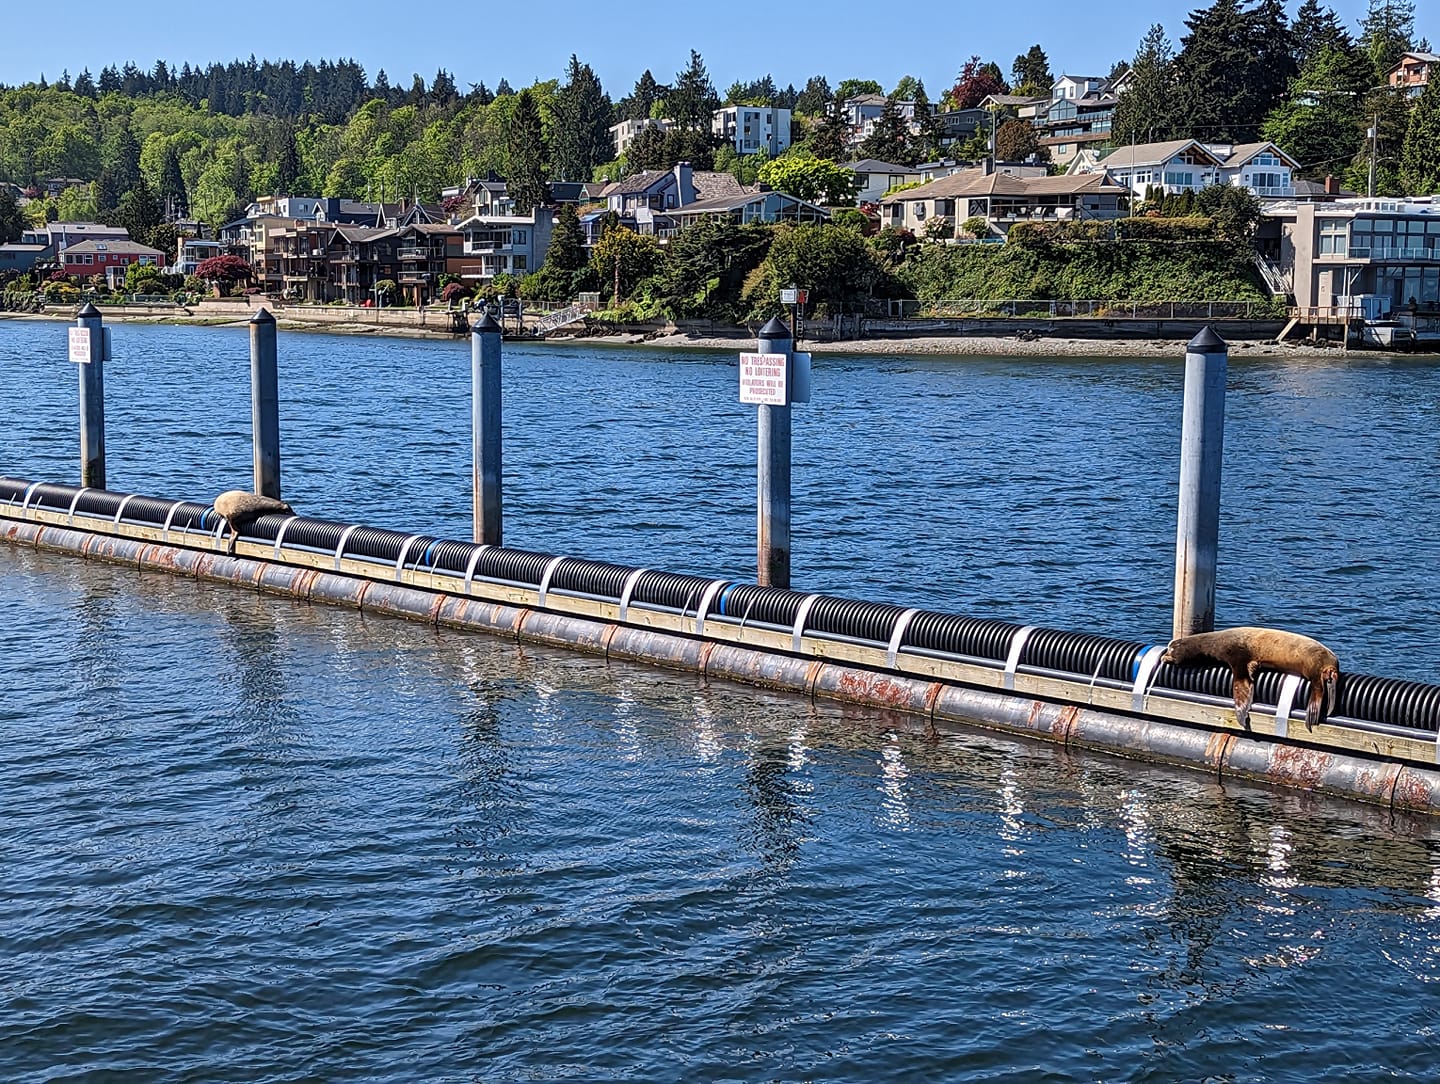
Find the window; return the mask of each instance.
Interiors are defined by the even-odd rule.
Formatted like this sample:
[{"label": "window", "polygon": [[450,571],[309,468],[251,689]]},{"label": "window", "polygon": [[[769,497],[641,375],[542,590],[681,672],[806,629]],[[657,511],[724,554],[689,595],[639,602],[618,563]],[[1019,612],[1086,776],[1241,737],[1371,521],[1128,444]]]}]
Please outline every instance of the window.
[{"label": "window", "polygon": [[1184,172],[1167,170],[1164,174],[1164,184],[1173,186],[1193,187],[1193,182],[1194,174],[1191,172]]},{"label": "window", "polygon": [[81,264],[88,265],[93,264],[94,258],[91,253],[79,254],[79,261]]},{"label": "window", "polygon": [[523,271],[527,269],[527,257],[523,254],[515,254],[512,263],[513,269],[517,271]]}]

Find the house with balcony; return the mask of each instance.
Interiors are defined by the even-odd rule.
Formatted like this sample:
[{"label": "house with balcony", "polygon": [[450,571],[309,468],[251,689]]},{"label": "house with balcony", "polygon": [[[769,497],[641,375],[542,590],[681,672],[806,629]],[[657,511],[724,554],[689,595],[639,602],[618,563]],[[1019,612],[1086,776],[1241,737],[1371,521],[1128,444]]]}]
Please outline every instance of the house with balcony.
[{"label": "house with balcony", "polygon": [[375,300],[374,285],[383,280],[398,281],[400,266],[397,259],[398,231],[392,228],[341,225],[336,228],[327,250],[328,282],[331,299],[359,305]]},{"label": "house with balcony", "polygon": [[1216,184],[1232,184],[1247,188],[1261,199],[1287,199],[1295,197],[1294,172],[1300,167],[1297,162],[1273,143],[1263,142],[1244,144],[1203,144],[1196,140],[1176,140],[1120,147],[1099,160],[1092,172],[1106,172],[1113,182],[1129,189],[1136,197],[1143,198],[1151,187],[1169,194],[1196,190]]},{"label": "house with balcony", "polygon": [[[984,219],[992,233],[1004,234],[1018,222],[1054,222],[1078,220],[1112,220],[1127,214],[1127,193],[1103,174],[1076,176],[1020,176],[988,170],[984,166],[948,175],[918,187],[887,195],[881,199],[881,223],[905,229],[920,235],[938,232],[941,239],[955,239],[957,227],[970,218]],[[939,219],[940,228],[931,224]]]},{"label": "house with balcony", "polygon": [[682,206],[667,215],[656,232],[667,237],[705,218],[722,218],[738,223],[775,223],[779,222],[818,223],[828,220],[829,212],[823,208],[761,185],[755,188],[697,201]]},{"label": "house with balcony", "polygon": [[171,273],[186,275],[194,275],[199,264],[207,259],[224,254],[225,248],[221,241],[200,239],[196,237],[180,237],[177,242],[177,250],[174,261],[168,269]]},{"label": "house with balcony", "polygon": [[330,282],[329,251],[338,227],[313,221],[291,220],[287,225],[266,231],[260,277],[267,292],[276,292],[285,300],[316,303],[334,300]]},{"label": "house with balcony", "polygon": [[772,106],[731,105],[715,110],[712,119],[712,134],[717,138],[730,144],[739,156],[755,154],[763,149],[773,158],[791,147],[791,110]]},{"label": "house with balcony", "polygon": [[1415,97],[1421,94],[1428,83],[1432,67],[1440,67],[1440,56],[1425,52],[1406,52],[1387,74],[1386,81],[1389,86],[1404,89],[1410,96]]},{"label": "house with balcony", "polygon": [[447,273],[462,274],[464,236],[460,228],[446,224],[417,222],[398,230],[396,235],[398,272],[396,279],[402,297],[407,303],[419,306],[427,304],[438,297],[440,290],[440,276]]},{"label": "house with balcony", "polygon": [[1049,103],[1037,109],[1032,119],[1041,145],[1047,149],[1053,162],[1066,167],[1087,147],[1103,146],[1110,141],[1114,110],[1119,98],[1108,81],[1098,77],[1064,75],[1053,84]]},{"label": "house with balcony", "polygon": [[460,224],[461,245],[456,273],[469,285],[484,284],[503,274],[522,277],[540,269],[543,265],[553,230],[553,214],[549,208],[539,207],[529,215],[495,214],[473,216]]},{"label": "house with balcony", "polygon": [[1361,197],[1325,201],[1279,201],[1267,205],[1258,240],[1270,249],[1271,258],[1289,287],[1298,308],[1327,311],[1346,304],[1343,299],[1375,294],[1387,300],[1393,312],[1407,308],[1413,300],[1421,310],[1440,311],[1440,204],[1432,199],[1392,199]]}]

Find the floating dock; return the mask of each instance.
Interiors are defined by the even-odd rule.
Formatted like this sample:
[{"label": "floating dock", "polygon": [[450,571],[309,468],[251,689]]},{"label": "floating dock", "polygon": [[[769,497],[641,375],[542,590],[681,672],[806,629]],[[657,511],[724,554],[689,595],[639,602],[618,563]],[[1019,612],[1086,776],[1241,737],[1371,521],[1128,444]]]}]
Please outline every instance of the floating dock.
[{"label": "floating dock", "polygon": [[1250,732],[1236,724],[1228,668],[1176,668],[1160,661],[1163,645],[486,545],[298,516],[266,515],[247,528],[230,555],[226,527],[206,504],[0,477],[0,538],[16,544],[430,623],[559,646],[776,689],[909,713],[931,732],[979,727],[1142,760],[1194,767],[1215,775],[1340,795],[1400,810],[1440,813],[1440,686],[1367,675],[1342,674],[1335,714],[1311,731],[1303,723],[1309,683],[1295,676],[1264,672],[1258,679]]}]

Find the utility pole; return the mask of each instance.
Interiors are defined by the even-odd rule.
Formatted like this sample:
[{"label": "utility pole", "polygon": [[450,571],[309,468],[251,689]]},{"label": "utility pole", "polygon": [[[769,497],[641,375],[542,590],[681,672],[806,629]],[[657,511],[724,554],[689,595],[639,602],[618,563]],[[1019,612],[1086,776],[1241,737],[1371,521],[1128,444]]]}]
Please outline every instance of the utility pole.
[{"label": "utility pole", "polygon": [[1369,133],[1371,142],[1367,194],[1371,198],[1375,197],[1376,179],[1376,168],[1379,116],[1376,112],[1372,117],[1372,126]]}]

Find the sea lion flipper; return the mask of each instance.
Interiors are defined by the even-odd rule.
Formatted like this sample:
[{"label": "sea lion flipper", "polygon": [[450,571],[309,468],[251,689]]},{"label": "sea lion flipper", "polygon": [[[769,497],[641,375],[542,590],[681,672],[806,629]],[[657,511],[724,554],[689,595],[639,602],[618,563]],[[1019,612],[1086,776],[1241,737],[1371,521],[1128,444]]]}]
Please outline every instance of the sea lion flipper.
[{"label": "sea lion flipper", "polygon": [[1249,715],[1253,703],[1254,693],[1254,682],[1248,677],[1235,676],[1233,683],[1233,692],[1235,704],[1237,722],[1246,730],[1250,730]]}]

